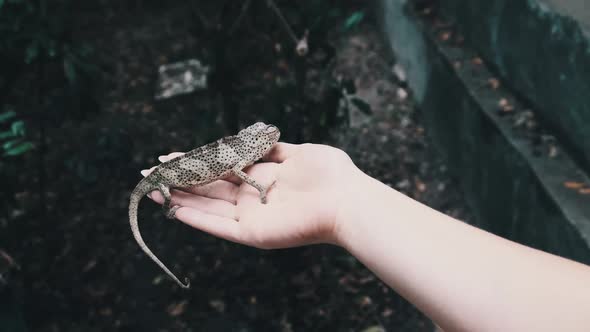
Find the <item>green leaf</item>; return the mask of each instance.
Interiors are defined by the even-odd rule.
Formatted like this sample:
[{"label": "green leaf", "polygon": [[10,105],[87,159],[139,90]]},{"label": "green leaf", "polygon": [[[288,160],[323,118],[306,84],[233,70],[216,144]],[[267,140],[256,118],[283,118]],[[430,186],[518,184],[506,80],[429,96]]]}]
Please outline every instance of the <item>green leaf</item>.
[{"label": "green leaf", "polygon": [[12,111],[8,111],[0,113],[0,123],[2,123],[9,119],[14,117],[16,116],[16,112]]},{"label": "green leaf", "polygon": [[5,151],[9,150],[13,148],[17,145],[23,141],[20,139],[14,139],[9,141],[8,141],[3,144],[2,147]]},{"label": "green leaf", "polygon": [[76,70],[73,63],[70,58],[65,58],[64,61],[64,73],[67,79],[71,84],[75,84],[77,78],[76,71]]},{"label": "green leaf", "polygon": [[4,140],[5,139],[14,137],[13,131],[9,130],[7,131],[0,132],[0,140]]},{"label": "green leaf", "polygon": [[0,0],[0,10],[3,6],[5,1],[4,0]]},{"label": "green leaf", "polygon": [[360,23],[363,19],[365,15],[363,11],[358,11],[356,12],[355,12],[347,18],[344,24],[344,29],[347,30],[352,28]]},{"label": "green leaf", "polygon": [[7,150],[4,154],[4,156],[15,156],[20,155],[32,149],[33,148],[33,144],[29,142],[19,142],[21,143]]},{"label": "green leaf", "polygon": [[372,114],[372,110],[370,105],[365,101],[357,97],[353,97],[351,98],[350,99],[351,103],[355,105],[361,112],[368,115]]},{"label": "green leaf", "polygon": [[11,126],[11,130],[14,136],[24,136],[25,134],[25,126],[23,121],[22,120],[18,120],[18,121],[13,122]]}]

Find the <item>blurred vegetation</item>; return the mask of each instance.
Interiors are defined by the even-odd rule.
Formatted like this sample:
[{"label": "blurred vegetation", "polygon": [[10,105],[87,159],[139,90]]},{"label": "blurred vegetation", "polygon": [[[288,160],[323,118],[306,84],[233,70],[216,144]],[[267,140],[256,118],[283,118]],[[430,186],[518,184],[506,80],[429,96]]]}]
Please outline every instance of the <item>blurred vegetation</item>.
[{"label": "blurred vegetation", "polygon": [[[330,63],[335,56],[332,40],[335,33],[353,29],[363,20],[364,11],[349,12],[327,0],[314,0],[301,3],[247,0],[242,2],[228,1],[186,1],[194,17],[193,33],[207,42],[204,62],[213,67],[209,80],[209,93],[218,100],[218,112],[222,113],[227,132],[236,132],[240,126],[240,113],[253,106],[243,102],[248,95],[264,94],[275,111],[267,121],[276,123],[282,128],[284,139],[292,142],[321,141],[327,136],[329,128],[347,124],[351,106],[370,114],[370,106],[356,96],[351,78],[332,77]],[[46,138],[46,126],[59,127],[62,122],[84,120],[99,110],[95,89],[100,70],[94,62],[91,41],[76,40],[73,33],[76,4],[73,0],[0,0],[0,165],[3,183],[15,183],[8,164],[17,162],[19,156],[36,148],[38,157],[37,173],[40,193],[44,193]],[[240,81],[239,77],[242,69],[256,63],[267,66],[279,60],[272,84],[257,80]],[[72,157],[65,165],[82,179],[95,179],[97,172],[92,160],[97,158]],[[120,4],[102,1],[98,8],[112,6],[126,9],[155,4],[149,1],[124,2]],[[297,43],[305,36],[309,48],[305,55],[299,55],[296,50]],[[244,46],[245,34],[250,44],[258,44],[255,48],[249,47],[247,52],[236,51]],[[0,199],[9,203],[12,190],[7,190]],[[101,137],[98,141],[105,142],[121,139],[118,137]],[[17,82],[27,80],[26,90]]]},{"label": "blurred vegetation", "polygon": [[[328,129],[348,122],[348,108],[354,105],[364,112],[370,112],[370,106],[355,96],[351,79],[332,77],[330,65],[335,55],[333,41],[335,34],[354,29],[364,18],[363,10],[347,14],[341,6],[335,6],[332,1],[320,0],[297,2],[280,1],[282,2],[266,1],[222,1],[216,2],[194,1],[190,3],[194,19],[194,31],[198,31],[199,36],[209,39],[212,51],[205,55],[205,62],[213,66],[210,90],[219,94],[221,103],[220,112],[224,113],[226,127],[232,132],[238,131],[240,110],[246,108],[243,102],[245,95],[264,92],[276,113],[271,120],[282,128],[284,138],[290,142],[319,141],[325,138]],[[238,77],[244,68],[261,62],[268,66],[276,63],[273,82],[268,86],[264,80],[240,82]],[[307,50],[304,55],[298,54],[297,49],[304,37]]]},{"label": "blurred vegetation", "polygon": [[16,119],[16,113],[11,110],[0,112],[0,126],[4,126],[6,128],[0,131],[0,142],[2,145],[2,156],[3,158],[18,156],[30,150],[33,146],[31,142],[26,139],[26,131],[23,120]]},{"label": "blurred vegetation", "polygon": [[72,37],[71,0],[0,0],[0,173],[0,180],[8,190],[1,192],[0,199],[4,204],[10,204],[18,173],[23,171],[18,166],[20,156],[36,148],[39,155],[38,174],[41,192],[44,196],[44,156],[46,145],[46,126],[55,125],[69,118],[80,119],[84,110],[96,110],[96,104],[92,92],[92,81],[91,76],[97,69],[89,59],[92,49],[85,43],[75,42]]},{"label": "blurred vegetation", "polygon": [[[165,3],[149,0],[121,1],[105,0],[94,3],[77,2],[72,0],[0,0],[0,181],[3,185],[0,195],[1,224],[24,215],[31,220],[43,220],[47,225],[47,195],[53,195],[54,205],[72,204],[75,195],[88,197],[90,189],[97,196],[107,196],[117,189],[106,183],[101,187],[98,179],[109,178],[115,182],[128,177],[133,143],[130,136],[120,124],[99,118],[101,105],[101,79],[116,72],[110,68],[105,68],[92,39],[82,39],[76,30],[78,24],[90,10],[105,14],[111,11],[127,11],[130,15],[144,6],[185,6],[192,16],[189,33],[202,43],[201,53],[192,55],[211,67],[207,96],[216,101],[210,104],[213,111],[221,116],[225,132],[234,133],[254,116],[278,125],[283,132],[282,139],[290,142],[321,141],[327,138],[331,128],[347,127],[352,108],[371,114],[370,106],[355,94],[353,78],[332,76],[332,65],[335,55],[334,39],[339,34],[356,28],[366,15],[362,10],[351,10],[327,0],[312,0],[303,2],[258,0],[234,1],[188,1]],[[65,125],[70,127],[89,128],[78,137],[66,137],[67,143],[50,136]],[[59,183],[69,194],[49,193],[48,184],[52,180]],[[25,207],[15,207],[18,195],[30,197]],[[258,75],[244,75],[245,69],[257,68]],[[10,281],[6,278],[0,286],[0,295]],[[57,178],[58,171],[67,173],[67,179]],[[30,227],[38,232],[37,226],[22,225],[20,230]],[[63,149],[62,153],[49,154],[52,149]],[[22,188],[24,181],[36,188]],[[50,251],[43,248],[44,254],[50,257]],[[146,136],[150,136],[150,128],[145,128]],[[0,309],[0,332],[3,327]]]}]

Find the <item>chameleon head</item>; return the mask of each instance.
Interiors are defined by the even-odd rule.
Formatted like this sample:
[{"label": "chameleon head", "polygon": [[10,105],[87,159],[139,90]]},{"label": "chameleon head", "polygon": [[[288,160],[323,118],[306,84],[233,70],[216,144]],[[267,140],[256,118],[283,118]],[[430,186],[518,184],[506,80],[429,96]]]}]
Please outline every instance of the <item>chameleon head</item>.
[{"label": "chameleon head", "polygon": [[270,124],[266,124],[262,122],[258,122],[242,130],[237,135],[241,140],[244,147],[248,149],[249,152],[255,154],[251,156],[253,160],[258,159],[265,155],[279,139],[280,135],[279,129],[275,126]]}]

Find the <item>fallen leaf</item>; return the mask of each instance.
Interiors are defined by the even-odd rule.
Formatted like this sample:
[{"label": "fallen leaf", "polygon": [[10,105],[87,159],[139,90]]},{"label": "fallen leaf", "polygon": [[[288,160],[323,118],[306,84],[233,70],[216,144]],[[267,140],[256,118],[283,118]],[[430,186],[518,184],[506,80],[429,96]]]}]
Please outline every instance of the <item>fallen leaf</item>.
[{"label": "fallen leaf", "polygon": [[583,195],[590,195],[590,188],[581,188],[583,189],[579,189],[578,192]]},{"label": "fallen leaf", "polygon": [[406,90],[400,87],[401,88],[398,88],[396,92],[399,100],[402,101],[406,100],[408,96],[408,94]]},{"label": "fallen leaf", "polygon": [[284,71],[288,71],[289,69],[289,65],[285,59],[280,59],[277,63],[277,67],[282,70]]},{"label": "fallen leaf", "polygon": [[154,285],[158,285],[162,283],[161,282],[166,278],[162,275],[158,275],[152,280],[152,284]]},{"label": "fallen leaf", "polygon": [[383,317],[387,317],[391,316],[394,312],[391,308],[385,308],[381,314]]},{"label": "fallen leaf", "polygon": [[82,272],[84,272],[84,273],[89,271],[95,267],[97,263],[96,260],[90,260],[83,269]]},{"label": "fallen leaf", "polygon": [[395,186],[396,189],[408,189],[406,188],[410,187],[410,182],[407,178],[396,183]]},{"label": "fallen leaf", "polygon": [[407,81],[407,75],[405,69],[398,63],[397,63],[393,66],[392,71],[398,81],[404,83]]},{"label": "fallen leaf", "polygon": [[558,154],[558,148],[554,145],[550,145],[549,149],[549,153],[548,154],[549,158],[555,158]]},{"label": "fallen leaf", "polygon": [[494,78],[489,78],[488,81],[489,84],[492,89],[494,90],[498,89],[500,85],[500,81],[498,79]]},{"label": "fallen leaf", "polygon": [[569,189],[580,189],[584,187],[584,183],[571,181],[568,181],[563,183],[564,186]]},{"label": "fallen leaf", "polygon": [[416,179],[415,181],[416,187],[419,192],[422,192],[426,191],[426,184],[419,179]]},{"label": "fallen leaf", "polygon": [[508,114],[513,112],[514,111],[514,107],[510,106],[507,106],[503,108],[499,108],[501,109],[499,110],[501,114]]},{"label": "fallen leaf", "polygon": [[173,317],[179,316],[179,315],[183,314],[186,308],[187,303],[188,305],[188,300],[183,300],[183,301],[169,305],[167,310],[169,315]]},{"label": "fallen leaf", "polygon": [[372,304],[372,301],[370,297],[366,296],[362,296],[359,302],[359,305],[360,303],[361,307],[365,307]]},{"label": "fallen leaf", "polygon": [[[209,305],[218,312],[220,312],[220,313],[225,311],[226,306],[224,301],[217,299],[218,300],[213,300],[209,301]],[[255,305],[255,301],[254,303],[250,302]]]},{"label": "fallen leaf", "polygon": [[439,34],[439,39],[442,41],[447,41],[449,40],[451,36],[451,32],[449,31],[444,31]]},{"label": "fallen leaf", "polygon": [[113,312],[111,308],[107,307],[108,308],[103,308],[99,310],[99,314],[103,316],[111,316]]},{"label": "fallen leaf", "polygon": [[362,278],[359,280],[359,284],[363,285],[367,283],[371,282],[375,280],[375,277],[373,275],[369,275],[369,276]]},{"label": "fallen leaf", "polygon": [[9,266],[14,266],[16,265],[14,260],[9,254],[2,250],[0,250],[0,257],[1,257],[6,261]]},{"label": "fallen leaf", "polygon": [[153,111],[153,109],[152,105],[146,104],[144,104],[141,111],[143,112],[141,113],[149,113]]},{"label": "fallen leaf", "polygon": [[499,106],[499,110],[501,114],[505,114],[510,113],[514,111],[514,107],[510,104],[506,98],[503,98],[499,100],[498,104]]},{"label": "fallen leaf", "polygon": [[479,57],[476,57],[472,59],[472,64],[477,65],[481,65],[483,64],[483,60]]},{"label": "fallen leaf", "polygon": [[384,332],[387,330],[381,326],[377,325],[373,326],[371,326],[361,331],[364,332]]}]

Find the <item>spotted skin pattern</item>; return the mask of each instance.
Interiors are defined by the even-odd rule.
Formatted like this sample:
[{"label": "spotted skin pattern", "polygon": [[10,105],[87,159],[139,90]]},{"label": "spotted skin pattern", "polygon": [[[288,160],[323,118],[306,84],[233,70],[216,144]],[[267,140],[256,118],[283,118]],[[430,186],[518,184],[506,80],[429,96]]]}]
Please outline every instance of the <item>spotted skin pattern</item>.
[{"label": "spotted skin pattern", "polygon": [[231,174],[235,174],[245,182],[259,190],[261,203],[265,204],[268,187],[263,187],[245,173],[243,169],[263,157],[279,139],[281,133],[277,127],[258,122],[242,130],[236,135],[223,138],[190,151],[183,155],[172,159],[159,165],[146,177],[139,182],[130,196],[129,213],[129,219],[133,236],[143,251],[173,279],[183,288],[190,288],[190,283],[187,277],[183,284],[159,259],[147,246],[143,240],[139,230],[137,213],[140,200],[147,194],[158,189],[164,198],[163,211],[168,218],[173,218],[179,206],[171,206],[170,188],[186,188],[204,185],[223,178]]}]

